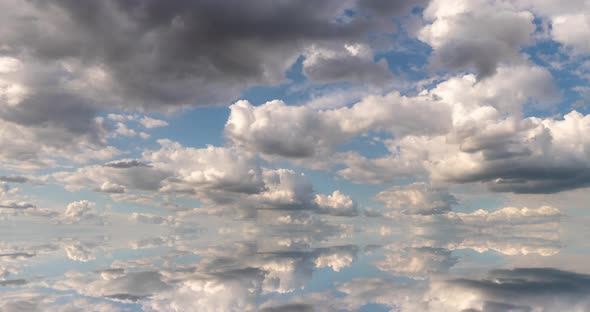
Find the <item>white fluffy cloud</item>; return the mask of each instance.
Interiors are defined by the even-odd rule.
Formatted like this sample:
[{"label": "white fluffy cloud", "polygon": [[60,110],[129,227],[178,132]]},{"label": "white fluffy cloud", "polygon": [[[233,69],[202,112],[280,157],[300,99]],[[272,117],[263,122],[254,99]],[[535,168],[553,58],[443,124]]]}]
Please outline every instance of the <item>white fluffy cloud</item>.
[{"label": "white fluffy cloud", "polygon": [[197,192],[205,190],[221,190],[240,193],[258,193],[263,186],[262,173],[255,159],[250,155],[231,148],[215,147],[211,146],[201,149],[185,147],[175,142],[167,140],[159,140],[161,147],[158,151],[148,152],[145,157],[155,169],[170,173],[173,178],[166,181],[163,185],[163,191]]},{"label": "white fluffy cloud", "polygon": [[234,211],[243,216],[251,216],[261,209],[309,210],[324,214],[344,216],[353,216],[357,214],[357,205],[352,198],[337,191],[330,195],[316,194],[311,181],[304,175],[288,169],[271,169],[262,167],[259,160],[253,154],[234,147],[220,147],[190,148],[168,140],[160,140],[160,149],[145,152],[142,159],[124,159],[97,165],[82,167],[70,172],[64,171],[52,174],[51,178],[65,185],[66,189],[73,191],[87,189],[111,194],[114,200],[149,202],[155,203],[154,195],[166,196],[171,194],[199,199],[206,205],[201,210],[206,213],[219,214],[227,214]]},{"label": "white fluffy cloud", "polygon": [[332,215],[356,215],[358,212],[358,205],[350,196],[343,194],[338,190],[329,195],[317,194],[315,198],[315,202],[318,206],[320,212],[325,213]]},{"label": "white fluffy cloud", "polygon": [[432,187],[422,183],[417,183],[396,187],[383,191],[376,195],[376,199],[384,203],[385,208],[393,210],[393,213],[416,214],[421,215],[440,214],[448,212],[452,210],[452,206],[458,203],[456,198],[445,189]]},{"label": "white fluffy cloud", "polygon": [[[245,101],[238,101],[230,107],[231,113],[225,128],[226,137],[235,145],[265,154],[296,158],[300,158],[323,155],[332,151],[336,146],[345,142],[354,137],[370,131],[384,131],[401,136],[412,134],[420,135],[438,133],[444,133],[450,126],[450,111],[448,106],[435,103],[424,97],[404,97],[396,91],[383,96],[369,96],[348,108],[331,109],[318,111],[307,106],[290,106],[281,101],[272,101],[256,107]],[[431,116],[440,116],[436,120],[432,120]]]},{"label": "white fluffy cloud", "polygon": [[562,43],[567,46],[572,48],[579,53],[590,54],[590,44],[587,39],[590,35],[590,18],[587,12],[583,13],[566,15],[559,15],[552,18],[552,35],[555,40]]},{"label": "white fluffy cloud", "polygon": [[143,116],[139,121],[145,128],[150,128],[148,129],[155,128],[164,127],[168,125],[168,122],[167,122],[163,120],[152,118],[147,116]]}]

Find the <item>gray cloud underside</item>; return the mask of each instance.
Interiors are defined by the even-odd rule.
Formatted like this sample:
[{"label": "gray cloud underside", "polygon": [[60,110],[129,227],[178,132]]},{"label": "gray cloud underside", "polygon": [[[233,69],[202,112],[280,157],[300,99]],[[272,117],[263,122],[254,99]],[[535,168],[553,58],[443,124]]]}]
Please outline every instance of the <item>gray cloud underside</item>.
[{"label": "gray cloud underside", "polygon": [[[259,84],[274,84],[283,80],[285,71],[302,52],[304,47],[315,43],[365,41],[367,32],[374,27],[370,19],[360,17],[344,22],[339,20],[344,9],[356,7],[355,2],[327,1],[272,1],[266,0],[248,1],[169,1],[165,3],[148,0],[135,2],[113,0],[97,2],[62,1],[39,2],[33,1],[25,5],[9,2],[4,5],[3,12],[12,12],[1,17],[4,29],[20,29],[16,32],[0,31],[0,40],[5,45],[1,54],[32,59],[44,63],[72,60],[86,68],[96,66],[107,79],[103,80],[111,95],[106,98],[121,100],[110,104],[136,107],[163,108],[160,106],[219,104],[238,94],[240,89]],[[374,13],[381,1],[361,1],[356,9]],[[392,14],[404,11],[413,6],[409,3],[398,6],[385,5]],[[77,92],[68,94],[72,98],[93,98],[92,92],[84,93],[82,97]],[[82,80],[81,69],[74,69],[70,74]],[[39,97],[47,98],[40,92]]]}]

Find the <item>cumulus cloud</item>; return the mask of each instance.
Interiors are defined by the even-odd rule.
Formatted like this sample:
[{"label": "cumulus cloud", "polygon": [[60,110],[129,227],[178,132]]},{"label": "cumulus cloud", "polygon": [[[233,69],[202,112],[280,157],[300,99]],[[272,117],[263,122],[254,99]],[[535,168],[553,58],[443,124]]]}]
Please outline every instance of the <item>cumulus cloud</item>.
[{"label": "cumulus cloud", "polygon": [[445,189],[432,187],[423,183],[413,184],[395,187],[391,189],[383,191],[376,195],[376,199],[384,203],[385,208],[391,209],[395,212],[407,214],[427,215],[434,214],[440,214],[448,212],[452,210],[452,206],[458,204],[458,200]]},{"label": "cumulus cloud", "polygon": [[334,140],[339,139],[321,121],[313,110],[303,106],[288,106],[281,101],[272,101],[256,107],[252,106],[248,101],[239,101],[230,106],[231,113],[225,126],[225,132],[228,139],[238,146],[242,146],[250,150],[272,155],[279,155],[287,157],[310,157],[320,149],[325,148]]},{"label": "cumulus cloud", "polygon": [[318,206],[320,212],[325,213],[332,215],[338,215],[353,216],[358,214],[358,205],[350,196],[343,194],[338,190],[329,195],[317,194],[315,198],[315,202]]},{"label": "cumulus cloud", "polygon": [[499,270],[491,271],[485,279],[458,279],[437,283],[431,287],[428,297],[430,302],[429,307],[432,311],[450,309],[482,311],[514,310],[529,311],[540,310],[538,311],[560,310],[583,311],[590,308],[589,296],[590,292],[590,279],[588,275],[546,268],[518,268],[510,270]]},{"label": "cumulus cloud", "polygon": [[550,27],[549,34],[550,38],[560,43],[566,47],[572,50],[574,55],[584,55],[590,53],[590,47],[585,39],[589,34],[590,25],[588,19],[588,12],[590,12],[590,5],[587,1],[577,0],[564,3],[553,0],[538,1],[526,0],[519,0],[514,3],[521,8],[535,12],[539,17],[544,18]]},{"label": "cumulus cloud", "polygon": [[[440,135],[419,136],[414,134],[384,142],[392,155],[376,159],[368,159],[356,156],[344,158],[344,163],[351,165],[339,172],[342,176],[361,183],[372,182],[387,182],[411,173],[414,168],[415,176],[426,171],[432,180],[460,183],[485,182],[493,191],[523,193],[535,193],[554,192],[587,186],[588,182],[587,173],[588,169],[585,137],[577,134],[585,131],[588,116],[575,111],[564,114],[563,119],[552,117],[521,117],[526,105],[542,106],[553,98],[551,91],[551,77],[543,68],[526,67],[499,68],[496,75],[476,84],[475,76],[469,75],[448,79],[429,91],[430,97],[439,103],[446,103],[452,110],[452,126],[446,134]],[[515,79],[511,85],[499,78]],[[399,177],[394,173],[402,173]],[[391,173],[388,177],[384,172]]]},{"label": "cumulus cloud", "polygon": [[162,149],[148,153],[146,157],[156,169],[173,173],[174,179],[167,180],[164,186],[166,191],[197,192],[208,190],[221,190],[240,193],[258,193],[263,186],[261,170],[256,161],[252,156],[234,149],[229,148],[209,146],[201,149],[185,147],[177,143],[166,140],[159,140]]},{"label": "cumulus cloud", "polygon": [[[95,210],[96,203],[86,200],[72,202],[67,205],[66,209],[60,219],[62,223],[70,224],[83,222],[88,223],[95,223],[101,225],[107,224],[107,219],[106,215],[98,213]],[[78,244],[76,245],[72,245],[67,249],[73,254],[87,254],[87,249],[82,245]]]},{"label": "cumulus cloud", "polygon": [[126,188],[124,186],[114,183],[107,181],[105,181],[101,186],[93,190],[95,190],[100,192],[109,193],[118,193],[116,194],[124,193],[126,192]]},{"label": "cumulus cloud", "polygon": [[120,191],[122,187],[126,189],[133,189],[147,191],[154,191],[160,189],[162,181],[171,175],[170,173],[160,169],[148,166],[143,163],[139,164],[132,161],[124,161],[120,162],[109,163],[105,165],[96,165],[81,167],[72,172],[64,171],[55,173],[51,176],[57,181],[64,184],[67,190],[75,191],[86,188],[102,191]]},{"label": "cumulus cloud", "polygon": [[[402,96],[396,91],[383,96],[369,96],[350,107],[317,111],[307,106],[290,106],[281,101],[272,101],[255,107],[246,101],[239,101],[230,106],[231,112],[225,128],[226,137],[235,145],[266,154],[294,158],[302,158],[329,153],[338,145],[369,131],[384,131],[401,136],[412,134],[422,135],[445,132],[450,125],[450,111],[447,106],[434,103],[427,98],[421,97],[413,98]],[[435,121],[428,117],[433,115],[441,116]]]},{"label": "cumulus cloud", "polygon": [[103,297],[115,299],[135,301],[170,288],[170,286],[162,281],[162,274],[152,271],[138,271],[136,272],[128,272],[112,278],[108,275],[98,274],[98,277],[90,276],[75,272],[71,272],[66,275],[66,279],[57,282],[55,286],[56,289],[74,289],[79,293],[91,297]]},{"label": "cumulus cloud", "polygon": [[590,19],[587,13],[579,13],[575,14],[554,16],[551,21],[552,29],[551,34],[555,40],[569,47],[573,48],[575,52],[585,54],[590,54],[590,45],[586,39],[590,34]]},{"label": "cumulus cloud", "polygon": [[430,2],[424,12],[424,18],[430,22],[419,31],[418,38],[427,43],[433,48],[432,62],[434,66],[455,70],[460,69],[474,69],[481,79],[493,75],[500,64],[506,62],[518,62],[520,49],[529,43],[531,35],[535,31],[534,16],[531,12],[521,10],[506,2],[490,0],[472,1],[449,1],[438,0]]},{"label": "cumulus cloud", "polygon": [[251,216],[261,209],[298,210],[308,210],[324,214],[344,216],[353,216],[357,214],[357,205],[352,198],[337,191],[330,195],[316,194],[311,181],[304,175],[288,169],[271,169],[262,167],[255,155],[233,147],[220,147],[192,148],[167,140],[160,140],[160,149],[145,152],[142,159],[127,159],[112,161],[105,164],[82,167],[72,172],[63,171],[52,174],[52,179],[65,185],[66,189],[73,191],[88,189],[111,194],[113,199],[118,200],[153,203],[157,195],[166,196],[172,194],[184,197],[199,198],[205,205],[200,211],[211,214],[226,214],[236,212],[236,215]]},{"label": "cumulus cloud", "polygon": [[[356,4],[352,2],[328,1],[311,5],[294,1],[278,3],[263,0],[247,4],[239,2],[225,3],[209,2],[189,3],[180,1],[164,7],[156,1],[144,1],[131,4],[120,1],[111,1],[89,5],[68,2],[32,3],[24,5],[16,2],[5,2],[2,11],[15,13],[2,16],[4,28],[21,29],[19,33],[1,32],[0,38],[9,48],[6,53],[14,57],[29,57],[35,60],[65,64],[74,86],[88,87],[87,91],[77,88],[76,93],[90,94],[96,97],[103,90],[110,90],[108,98],[122,106],[160,108],[165,106],[217,104],[239,94],[240,89],[259,84],[272,84],[283,79],[284,72],[309,44],[347,40],[364,40],[367,33],[372,27],[367,19],[353,19],[347,22],[335,22],[344,9],[354,9]],[[66,29],[68,32],[44,31],[48,29]],[[96,37],[104,38],[98,46],[95,40]],[[210,36],[210,29],[216,29],[215,36]],[[87,18],[91,11],[94,18]],[[24,55],[23,50],[32,52]]]},{"label": "cumulus cloud", "polygon": [[422,242],[411,243],[410,248],[420,248],[424,247],[443,248],[450,250],[469,249],[479,252],[485,252],[494,251],[507,256],[538,254],[542,256],[551,256],[556,254],[561,250],[560,233],[562,213],[557,208],[547,206],[537,208],[517,207],[505,207],[491,211],[479,210],[469,213],[450,212],[446,214],[426,216],[422,215],[412,216],[404,216],[402,221],[408,224],[408,231],[422,238]]},{"label": "cumulus cloud", "polygon": [[[317,78],[321,82],[365,79],[370,76],[389,76],[383,62],[376,62],[366,53],[356,53],[368,49],[367,35],[375,27],[373,19],[360,16],[341,19],[347,10],[357,10],[358,2],[327,1],[313,5],[291,1],[280,3],[264,0],[246,4],[238,1],[223,4],[212,1],[193,3],[178,1],[165,7],[156,1],[146,0],[131,4],[124,1],[113,0],[90,5],[56,1],[47,3],[7,1],[1,5],[0,11],[12,13],[0,15],[2,21],[0,67],[0,100],[7,105],[0,106],[0,128],[2,132],[0,160],[4,165],[19,169],[55,166],[59,161],[72,160],[79,162],[98,159],[106,160],[121,152],[108,144],[108,139],[117,136],[149,138],[149,134],[129,128],[124,122],[131,120],[111,113],[109,120],[120,122],[114,125],[98,116],[104,111],[121,110],[147,110],[170,111],[180,107],[225,104],[234,99],[243,90],[256,85],[272,85],[285,81],[285,72],[303,54],[315,46],[342,46],[346,44],[363,49],[344,50],[343,58],[325,60],[330,63],[309,74],[310,79]],[[145,116],[134,121],[149,129],[167,125],[166,121]],[[332,62],[345,65],[354,63],[353,68],[330,72]],[[211,36],[211,29],[215,29],[215,36]],[[20,29],[16,33],[7,29]]]},{"label": "cumulus cloud", "polygon": [[443,273],[447,271],[458,262],[458,258],[454,257],[448,249],[441,248],[421,247],[418,248],[407,248],[400,250],[395,250],[385,255],[383,259],[377,261],[376,266],[379,270],[398,276],[403,276],[415,279],[427,279],[431,273]]},{"label": "cumulus cloud", "polygon": [[386,60],[382,59],[378,62],[374,62],[374,55],[370,48],[364,44],[345,44],[329,46],[311,46],[304,52],[303,71],[306,76],[312,80],[325,83],[343,81],[372,84],[380,86],[390,83],[393,77]]},{"label": "cumulus cloud", "polygon": [[351,311],[357,310],[369,304],[376,304],[402,311],[547,311],[560,310],[583,311],[589,308],[588,293],[588,275],[567,271],[545,268],[517,268],[490,271],[485,278],[435,279],[426,287],[420,284],[409,283],[383,278],[358,278],[339,284],[336,288],[341,295],[337,296],[334,291],[311,294],[296,299],[291,303],[282,305],[299,305],[321,311],[327,305],[333,308]]},{"label": "cumulus cloud", "polygon": [[23,126],[13,122],[6,122],[0,119],[0,130],[3,134],[0,138],[0,144],[4,147],[0,152],[0,162],[7,168],[17,170],[30,170],[57,166],[65,160],[83,163],[92,160],[105,160],[121,153],[117,148],[107,145],[105,140],[108,132],[104,126],[102,119],[98,118],[88,121],[89,124],[95,124],[96,128],[88,130],[93,133],[73,133],[68,130],[50,125],[46,127]]}]

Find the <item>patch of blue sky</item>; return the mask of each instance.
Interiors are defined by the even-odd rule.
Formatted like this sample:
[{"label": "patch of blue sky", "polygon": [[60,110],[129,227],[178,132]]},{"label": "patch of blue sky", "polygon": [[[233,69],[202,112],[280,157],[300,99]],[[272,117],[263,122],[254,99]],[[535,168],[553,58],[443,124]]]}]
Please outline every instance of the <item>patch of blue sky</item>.
[{"label": "patch of blue sky", "polygon": [[508,263],[509,257],[499,252],[490,250],[482,252],[467,248],[465,249],[459,249],[453,250],[452,255],[459,259],[458,263],[451,268],[451,271],[456,274],[463,275],[480,271],[484,268],[493,268],[500,267]]},{"label": "patch of blue sky", "polygon": [[414,38],[411,38],[402,33],[395,35],[394,44],[391,49],[377,54],[376,59],[384,59],[388,62],[389,68],[398,82],[402,81],[407,84],[406,88],[398,90],[403,94],[410,94],[416,91],[414,83],[423,80],[427,79],[432,77],[431,69],[428,64],[428,60],[432,51],[430,47],[424,43]]},{"label": "patch of blue sky", "polygon": [[[286,300],[303,296],[308,293],[315,293],[325,291],[333,290],[335,285],[344,283],[356,278],[383,278],[388,276],[385,273],[376,268],[373,264],[376,259],[380,256],[380,253],[370,254],[360,254],[363,251],[359,251],[359,255],[348,267],[341,268],[338,272],[329,267],[323,268],[317,268],[313,270],[311,277],[306,283],[304,288],[297,288],[290,292],[285,294],[271,293],[261,297],[261,301],[265,301],[270,298],[281,298],[281,300]],[[337,295],[342,293],[336,293]]]},{"label": "patch of blue sky", "polygon": [[532,62],[547,69],[551,74],[558,90],[559,98],[551,106],[549,110],[545,109],[539,109],[529,106],[525,113],[530,116],[550,116],[556,114],[563,114],[575,109],[582,113],[586,113],[590,112],[587,106],[581,105],[584,100],[587,101],[590,94],[585,94],[581,92],[579,86],[588,86],[588,78],[590,78],[590,65],[587,70],[586,77],[582,76],[583,64],[589,61],[590,58],[586,57],[576,56],[566,52],[561,44],[551,40],[542,40],[535,45],[526,48],[522,51],[527,54]]},{"label": "patch of blue sky", "polygon": [[355,151],[359,153],[359,154],[368,158],[376,158],[386,156],[390,154],[388,150],[382,142],[387,139],[392,137],[389,135],[377,132],[370,132],[353,138],[349,141],[342,145],[338,146],[337,151],[342,152],[351,151]]},{"label": "patch of blue sky", "polygon": [[363,306],[359,308],[358,312],[386,312],[393,311],[390,309],[392,308],[385,305],[379,304],[370,303],[370,304],[363,305]]},{"label": "patch of blue sky", "polygon": [[382,257],[384,251],[381,249],[373,253],[365,254],[364,255],[362,250],[360,251],[358,256],[350,266],[342,268],[337,272],[330,268],[320,268],[315,271],[311,279],[308,283],[305,289],[306,292],[315,292],[333,288],[335,284],[339,284],[358,278],[383,278],[388,276],[385,273],[374,266],[375,261]]}]

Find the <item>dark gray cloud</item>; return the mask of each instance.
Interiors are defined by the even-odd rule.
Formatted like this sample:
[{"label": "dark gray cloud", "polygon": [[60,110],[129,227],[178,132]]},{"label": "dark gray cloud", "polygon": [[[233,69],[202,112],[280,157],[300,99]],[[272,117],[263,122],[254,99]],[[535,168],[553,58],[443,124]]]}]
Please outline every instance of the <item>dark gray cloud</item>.
[{"label": "dark gray cloud", "polygon": [[450,179],[450,181],[462,183],[477,182],[489,182],[489,188],[493,191],[500,192],[529,193],[533,194],[554,193],[562,191],[584,187],[590,185],[590,168],[585,164],[579,164],[578,168],[575,164],[553,164],[546,162],[523,159],[523,161],[517,161],[511,160],[487,164],[482,171],[476,174],[465,175],[456,179]]},{"label": "dark gray cloud", "polygon": [[18,105],[12,106],[3,106],[0,110],[0,115],[2,119],[22,125],[32,127],[45,128],[49,127],[63,129],[69,132],[76,133],[90,133],[95,131],[93,120],[97,111],[91,107],[80,98],[78,98],[74,95],[55,91],[49,91],[47,92],[40,92],[26,98]]},{"label": "dark gray cloud", "polygon": [[24,183],[28,181],[28,178],[23,176],[0,176],[0,181],[4,182],[17,183]]},{"label": "dark gray cloud", "polygon": [[[267,0],[247,1],[187,1],[179,0],[163,2],[153,0],[84,2],[64,1],[31,1],[26,4],[9,2],[3,5],[5,11],[14,13],[3,17],[3,27],[20,31],[0,32],[0,42],[4,43],[3,53],[19,58],[29,57],[42,63],[68,61],[78,65],[68,67],[70,76],[77,76],[74,80],[87,81],[82,72],[89,68],[97,68],[106,79],[89,87],[99,89],[105,86],[109,91],[108,99],[118,99],[117,104],[124,106],[158,108],[173,105],[221,104],[239,94],[240,89],[259,84],[274,84],[284,79],[284,72],[302,52],[304,47],[319,42],[346,41],[365,41],[367,32],[372,28],[370,20],[361,17],[343,19],[344,8],[355,8],[355,2],[327,1],[275,1]],[[79,89],[87,96],[93,92]]]},{"label": "dark gray cloud", "polygon": [[490,272],[486,279],[457,279],[446,282],[448,288],[438,295],[453,294],[457,295],[464,291],[478,297],[478,302],[482,303],[483,311],[489,312],[496,311],[585,311],[590,309],[590,275],[548,268],[519,268],[510,270],[495,270]]},{"label": "dark gray cloud", "polygon": [[109,167],[113,168],[124,169],[136,167],[150,167],[148,164],[140,160],[134,159],[129,159],[127,160],[122,160],[112,161],[104,164],[105,167]]},{"label": "dark gray cloud", "polygon": [[0,208],[17,209],[21,209],[36,208],[36,205],[33,204],[28,202],[8,201],[0,201]]},{"label": "dark gray cloud", "polygon": [[373,51],[367,46],[359,44],[341,44],[339,45],[325,46],[321,47],[315,46],[304,53],[305,59],[303,62],[303,73],[309,78],[315,81],[326,83],[342,81],[346,81],[383,86],[392,83],[393,74],[388,67],[388,63],[384,58],[375,63]]},{"label": "dark gray cloud", "polygon": [[431,22],[421,29],[418,37],[433,48],[432,63],[435,67],[454,70],[474,70],[480,79],[493,75],[500,64],[506,62],[512,62],[519,59],[518,51],[529,43],[530,37],[535,30],[533,14],[527,11],[520,11],[509,6],[504,6],[495,2],[475,0],[477,1],[464,1],[450,2],[432,1],[424,11],[424,17]]},{"label": "dark gray cloud", "polygon": [[263,312],[311,312],[315,311],[315,309],[313,305],[306,304],[300,303],[292,303],[288,304],[279,305],[272,307],[268,307],[261,310]]},{"label": "dark gray cloud", "polygon": [[[9,104],[0,106],[0,127],[9,127],[9,138],[1,138],[0,160],[14,167],[29,169],[54,165],[57,160],[70,159],[81,162],[91,159],[108,159],[117,154],[117,150],[107,146],[109,135],[116,127],[99,117],[100,112],[116,108],[167,111],[186,106],[227,104],[247,88],[258,85],[273,85],[285,81],[285,72],[310,46],[335,44],[341,48],[346,44],[367,44],[367,35],[378,23],[363,15],[347,16],[345,9],[358,10],[356,1],[278,1],[265,0],[247,1],[193,1],[175,0],[164,3],[152,0],[130,1],[116,0],[85,2],[64,0],[46,1],[22,1],[7,0],[0,4],[0,61],[5,65],[0,73],[1,101]],[[364,79],[379,80],[387,75],[387,68],[371,59],[354,57],[329,61],[309,75],[321,82]],[[351,66],[342,67],[343,61]]]},{"label": "dark gray cloud", "polygon": [[10,280],[0,280],[0,286],[21,286],[26,284],[27,282],[26,280],[22,279],[14,279]]},{"label": "dark gray cloud", "polygon": [[365,10],[373,14],[384,16],[405,14],[410,10],[417,7],[422,7],[428,3],[428,0],[359,0],[358,6],[361,10]]},{"label": "dark gray cloud", "polygon": [[0,258],[2,258],[19,259],[30,258],[35,256],[35,254],[23,252],[16,252],[12,253],[6,253],[0,254]]}]

